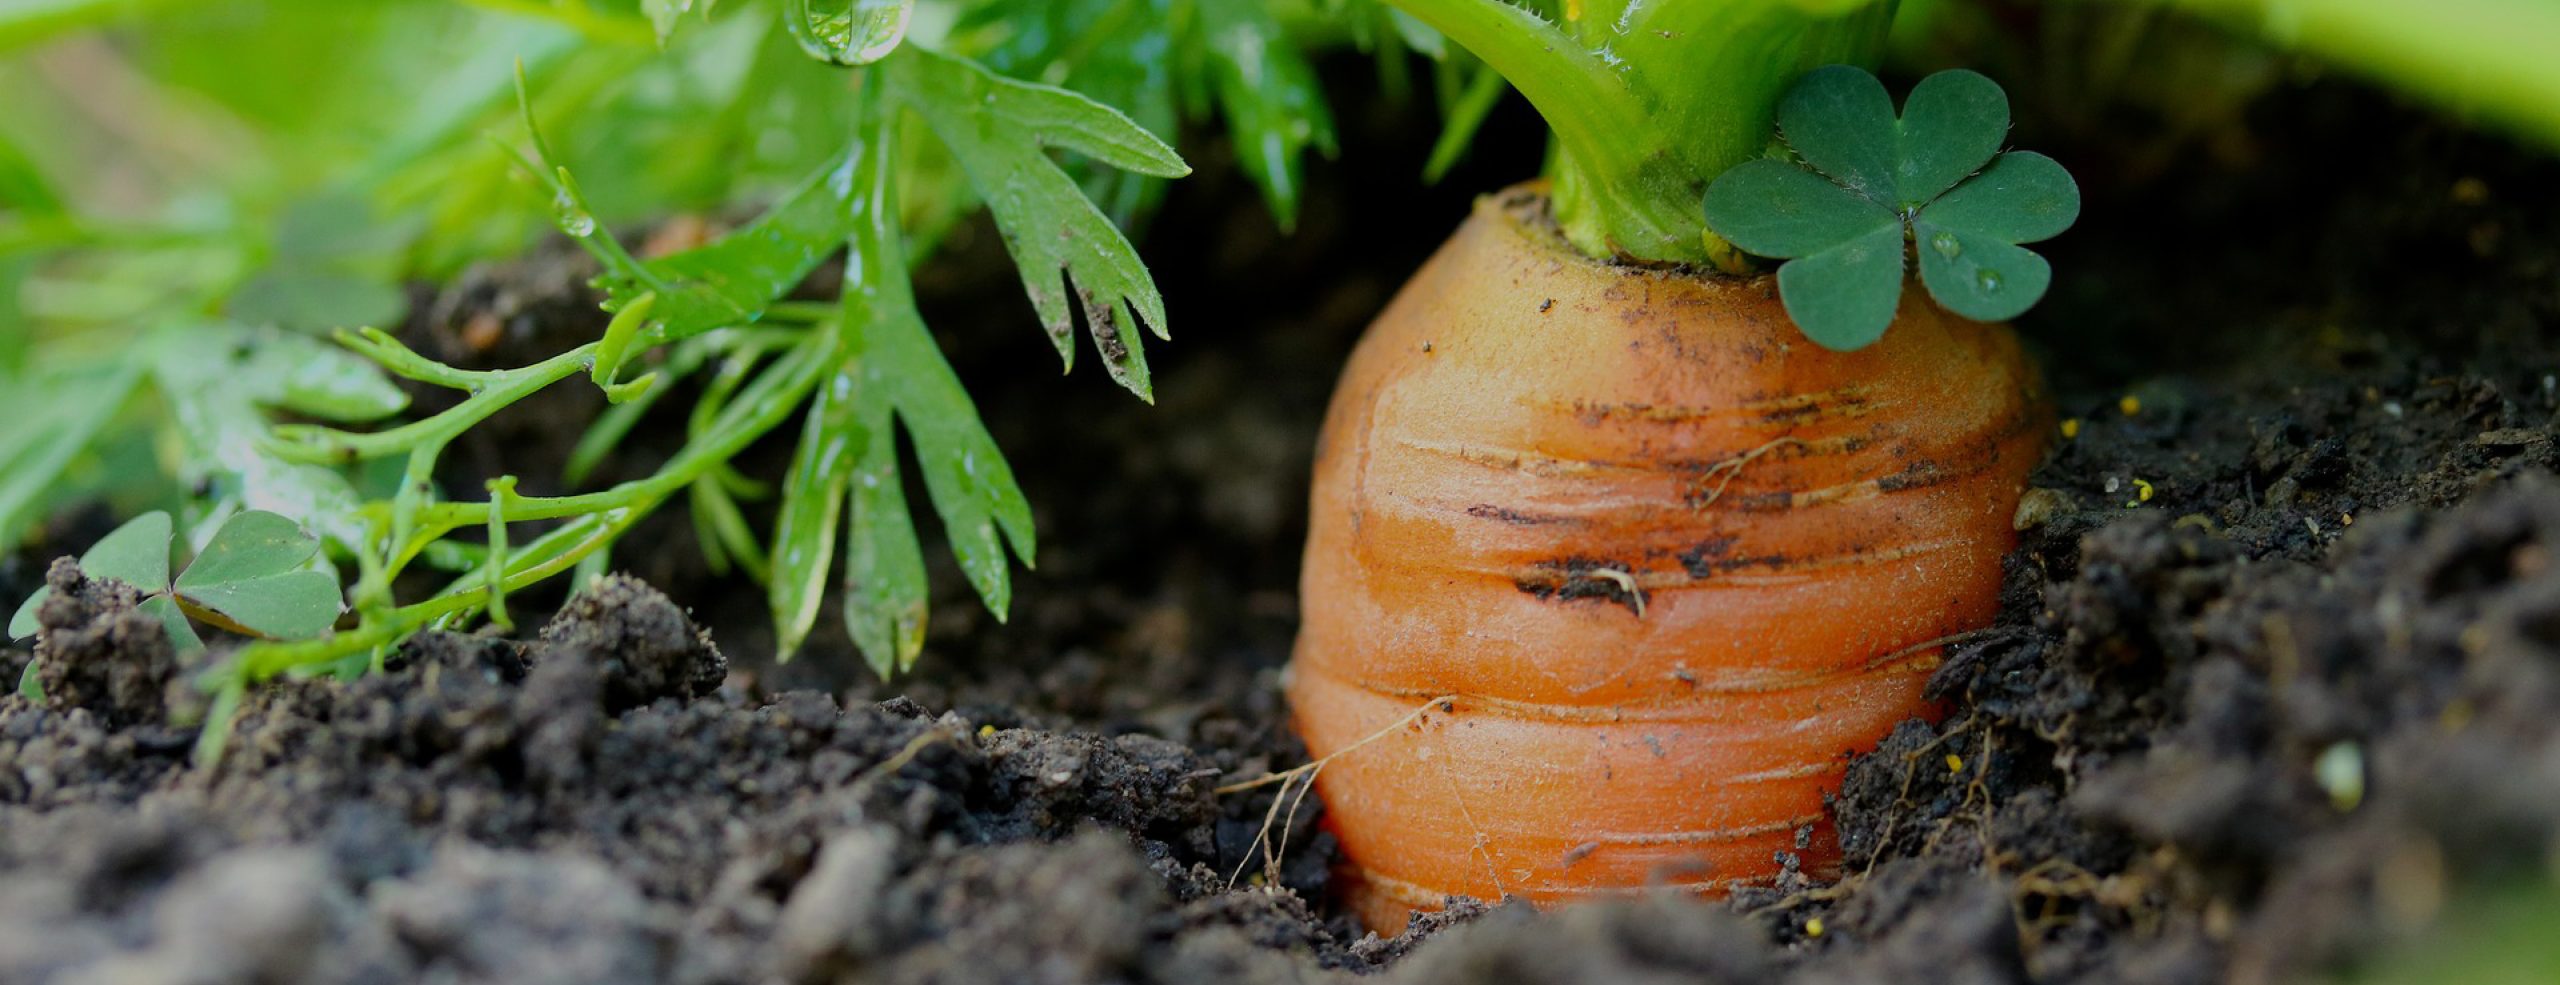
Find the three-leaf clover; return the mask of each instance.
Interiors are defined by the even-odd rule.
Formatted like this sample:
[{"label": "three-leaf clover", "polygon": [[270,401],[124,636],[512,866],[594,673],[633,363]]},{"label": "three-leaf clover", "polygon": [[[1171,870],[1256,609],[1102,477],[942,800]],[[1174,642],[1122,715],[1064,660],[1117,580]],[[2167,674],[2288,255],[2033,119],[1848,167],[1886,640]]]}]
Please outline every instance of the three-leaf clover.
[{"label": "three-leaf clover", "polygon": [[2002,88],[1979,73],[1955,69],[1931,75],[1913,88],[1898,118],[1884,86],[1872,75],[1854,66],[1832,65],[1810,72],[1786,94],[1776,113],[1780,137],[1803,163],[1770,158],[1747,161],[1718,176],[1705,195],[1706,222],[1717,235],[1752,255],[1788,259],[1778,270],[1779,289],[1788,314],[1811,340],[1831,349],[1854,350],[1876,341],[1892,321],[1905,280],[1906,254],[1917,254],[1922,283],[1941,307],[1969,319],[1998,322],[2019,316],[2043,296],[2052,278],[2048,262],[2017,244],[2046,240],[2071,226],[2081,206],[2077,185],[2057,162],[2033,151],[2000,152],[2011,118]]},{"label": "three-leaf clover", "polygon": [[[205,648],[187,619],[190,615],[221,627],[271,639],[305,639],[329,631],[342,609],[337,577],[310,565],[321,542],[289,519],[274,513],[251,510],[234,515],[218,530],[202,552],[172,581],[170,555],[175,530],[169,513],[155,511],[135,518],[100,540],[79,560],[85,576],[126,582],[147,597],[138,609],[159,619],[181,653]],[[36,612],[51,590],[41,589],[21,606],[7,628],[12,638],[27,638],[37,632]]]}]

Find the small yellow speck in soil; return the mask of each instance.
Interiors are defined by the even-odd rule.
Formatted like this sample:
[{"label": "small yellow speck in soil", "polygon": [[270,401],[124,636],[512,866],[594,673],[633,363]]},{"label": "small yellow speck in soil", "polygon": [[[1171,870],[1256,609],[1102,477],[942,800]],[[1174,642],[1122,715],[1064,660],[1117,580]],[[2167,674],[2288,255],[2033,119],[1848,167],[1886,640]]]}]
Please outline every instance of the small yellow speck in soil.
[{"label": "small yellow speck in soil", "polygon": [[1945,762],[1949,772],[1955,774],[1963,772],[1964,762],[1960,755],[1951,753],[1945,757]]},{"label": "small yellow speck in soil", "polygon": [[2136,490],[2136,498],[2126,503],[2127,508],[2136,507],[2151,500],[2155,494],[2155,487],[2145,479],[2136,478],[2132,480]]},{"label": "small yellow speck in soil", "polygon": [[1820,937],[1824,932],[1824,923],[1820,917],[1809,918],[1805,925],[1805,932],[1808,937]]},{"label": "small yellow speck in soil", "polygon": [[2126,416],[2133,416],[2139,414],[2141,410],[2141,402],[2138,396],[2128,394],[2120,398],[2118,405],[2120,412]]},{"label": "small yellow speck in soil", "polygon": [[2081,428],[2081,420],[2075,417],[2063,420],[2060,425],[2060,434],[2067,440],[2076,438]]},{"label": "small yellow speck in soil", "polygon": [[2342,513],[2340,518],[2342,526],[2351,526],[2353,522],[2352,514],[2348,513]]},{"label": "small yellow speck in soil", "polygon": [[978,737],[982,739],[992,737],[997,731],[993,725],[988,724],[981,726],[977,733]]}]

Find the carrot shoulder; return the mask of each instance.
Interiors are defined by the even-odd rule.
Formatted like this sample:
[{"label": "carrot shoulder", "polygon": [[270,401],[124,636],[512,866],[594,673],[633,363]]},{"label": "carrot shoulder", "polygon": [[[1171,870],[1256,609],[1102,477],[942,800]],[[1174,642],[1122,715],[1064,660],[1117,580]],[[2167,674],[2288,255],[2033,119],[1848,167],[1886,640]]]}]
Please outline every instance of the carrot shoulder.
[{"label": "carrot shoulder", "polygon": [[[1775,878],[1775,852],[1795,852],[1816,873],[1837,864],[1824,806],[1851,753],[1869,748],[1899,720],[1929,711],[1921,692],[1944,639],[1992,618],[2016,502],[2044,435],[2035,377],[2008,329],[1947,316],[1911,290],[1883,342],[1852,353],[1815,347],[1787,320],[1771,282],[1613,265],[1576,254],[1543,219],[1541,195],[1518,190],[1488,199],[1375,322],[1348,366],[1323,429],[1302,587],[1304,621],[1288,685],[1299,727],[1315,756],[1334,754],[1317,781],[1372,926],[1390,927],[1450,894],[1551,902],[1667,884],[1711,893]],[[1441,694],[1456,698],[1378,741],[1351,747]]]}]

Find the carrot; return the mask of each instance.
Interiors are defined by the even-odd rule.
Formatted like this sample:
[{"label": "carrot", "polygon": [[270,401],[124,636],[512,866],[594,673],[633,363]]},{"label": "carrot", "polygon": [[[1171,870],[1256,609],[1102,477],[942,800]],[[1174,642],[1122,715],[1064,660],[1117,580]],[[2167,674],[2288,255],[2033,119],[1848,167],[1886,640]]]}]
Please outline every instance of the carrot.
[{"label": "carrot", "polygon": [[2007,150],[2007,97],[1991,79],[1960,69],[1923,78],[1901,107],[1859,66],[1883,47],[1893,3],[1573,0],[1557,24],[1501,0],[1391,0],[1510,79],[1554,129],[1553,179],[1487,198],[1381,314],[1345,369],[1321,434],[1288,695],[1360,917],[1383,932],[1452,895],[1559,903],[1664,885],[1703,894],[1772,883],[1790,866],[1815,878],[1835,876],[1841,854],[1824,806],[1854,756],[1909,717],[1935,714],[1924,688],[1948,643],[1993,619],[2018,500],[2048,431],[2038,378],[2007,325],[2051,285],[2051,266],[2019,245],[2057,235],[2079,214],[2079,188],[2052,158]]},{"label": "carrot", "polygon": [[[1556,903],[1665,886],[1708,895],[1776,881],[1787,853],[1812,877],[1835,875],[1840,855],[1825,806],[1850,760],[1908,717],[1934,714],[1923,688],[1949,640],[1993,618],[2017,502],[2048,431],[2037,376],[2006,325],[1954,316],[1892,266],[1876,324],[1839,349],[1809,339],[1823,302],[1768,274],[1719,274],[1699,261],[1740,259],[1696,219],[1609,190],[1664,188],[1657,174],[1607,170],[1608,147],[1575,141],[1585,103],[1538,92],[1565,40],[1506,46],[1501,30],[1534,34],[1544,24],[1505,4],[1398,0],[1512,78],[1557,128],[1565,178],[1488,197],[1372,324],[1343,374],[1321,433],[1301,589],[1302,626],[1286,684],[1297,728],[1322,766],[1314,782],[1343,853],[1352,905],[1372,928],[1389,932],[1452,895]],[[1874,42],[1877,22],[1794,20],[1806,57]],[[1706,154],[1682,195],[1760,152],[1724,137],[1725,152]],[[1765,128],[1780,87],[1761,85],[1749,98]],[[2043,273],[1986,246],[1974,253],[2010,272]],[[1882,209],[1888,223],[1921,221],[1917,206]],[[1785,81],[1802,73],[1785,63],[1757,69]],[[1636,151],[1631,168],[1680,157]],[[1941,267],[1977,276],[1951,249]]]}]

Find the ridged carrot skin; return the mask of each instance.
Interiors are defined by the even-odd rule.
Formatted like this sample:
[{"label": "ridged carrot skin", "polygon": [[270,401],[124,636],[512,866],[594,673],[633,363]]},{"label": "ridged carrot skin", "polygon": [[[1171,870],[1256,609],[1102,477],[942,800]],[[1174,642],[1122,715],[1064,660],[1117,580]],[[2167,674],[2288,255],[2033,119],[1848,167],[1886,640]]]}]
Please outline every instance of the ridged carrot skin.
[{"label": "ridged carrot skin", "polygon": [[1870,748],[1900,720],[1932,711],[1921,693],[1946,638],[1992,619],[2017,502],[2047,430],[2036,377],[2009,329],[1948,316],[1911,289],[1882,342],[1847,354],[1814,346],[1787,320],[1773,282],[1612,265],[1575,253],[1544,219],[1542,195],[1526,187],[1486,199],[1373,324],[1348,365],[1323,426],[1302,584],[1303,623],[1287,685],[1297,724],[1313,756],[1333,755],[1316,780],[1365,920],[1386,931],[1451,894],[1551,903],[1665,885],[1709,894],[1775,879],[1778,852],[1796,852],[1810,874],[1836,870],[1838,852],[1824,808],[1851,754]]}]

